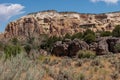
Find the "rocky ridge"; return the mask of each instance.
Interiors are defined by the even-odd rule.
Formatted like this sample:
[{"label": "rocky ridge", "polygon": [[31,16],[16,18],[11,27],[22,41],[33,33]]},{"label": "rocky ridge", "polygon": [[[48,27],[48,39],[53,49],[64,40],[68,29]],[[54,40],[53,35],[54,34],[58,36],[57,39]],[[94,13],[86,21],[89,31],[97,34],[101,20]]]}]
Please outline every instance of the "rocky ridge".
[{"label": "rocky ridge", "polygon": [[15,21],[9,23],[6,28],[5,30],[4,37],[8,38],[9,37],[22,36],[26,37],[27,36],[32,36],[36,35],[45,34],[61,36],[65,35],[66,33],[73,34],[77,32],[82,32],[86,30],[86,28],[92,29],[94,31],[110,31],[114,29],[114,26],[120,24],[120,12],[111,13],[95,14],[83,14],[72,12],[59,12],[52,10],[48,10],[50,11],[44,11],[36,13],[32,13],[22,17],[19,19]]},{"label": "rocky ridge", "polygon": [[101,38],[96,38],[98,39],[94,42],[90,44],[88,44],[84,41],[77,39],[72,40],[68,39],[67,39],[64,41],[58,41],[55,43],[54,43],[52,51],[52,55],[53,54],[57,56],[69,56],[71,57],[76,55],[79,50],[90,50],[96,52],[96,55],[105,55],[109,53],[115,53],[113,54],[118,53],[120,53],[119,49],[115,49],[117,48],[114,46],[119,45],[120,45],[120,38],[110,37],[99,37]]}]

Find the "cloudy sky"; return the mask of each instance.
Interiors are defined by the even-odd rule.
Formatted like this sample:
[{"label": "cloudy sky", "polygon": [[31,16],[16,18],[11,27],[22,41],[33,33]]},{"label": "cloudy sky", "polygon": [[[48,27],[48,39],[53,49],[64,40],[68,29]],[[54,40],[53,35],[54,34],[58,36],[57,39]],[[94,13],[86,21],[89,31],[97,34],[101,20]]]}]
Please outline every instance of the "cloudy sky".
[{"label": "cloudy sky", "polygon": [[65,11],[73,11],[81,13],[100,13],[109,12],[120,11],[120,0],[0,0],[0,32],[3,32],[5,28],[8,23],[14,20],[19,19],[19,17],[23,16],[29,13],[34,12],[46,10],[50,10]]}]

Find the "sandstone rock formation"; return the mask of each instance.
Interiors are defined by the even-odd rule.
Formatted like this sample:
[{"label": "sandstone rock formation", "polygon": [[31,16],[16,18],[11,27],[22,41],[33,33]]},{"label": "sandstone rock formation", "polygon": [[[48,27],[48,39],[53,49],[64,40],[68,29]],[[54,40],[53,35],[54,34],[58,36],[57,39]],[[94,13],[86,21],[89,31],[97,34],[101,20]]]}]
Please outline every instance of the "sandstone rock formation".
[{"label": "sandstone rock formation", "polygon": [[61,36],[65,35],[67,33],[72,34],[76,32],[81,32],[85,30],[88,28],[92,29],[94,31],[109,30],[109,31],[113,30],[114,26],[120,24],[120,12],[112,13],[96,14],[83,14],[72,12],[65,12],[49,11],[44,11],[42,12],[34,13],[24,16],[17,20],[9,23],[6,28],[5,31],[4,35],[6,38],[11,37],[18,36],[22,36],[27,37],[36,35],[45,34]]}]

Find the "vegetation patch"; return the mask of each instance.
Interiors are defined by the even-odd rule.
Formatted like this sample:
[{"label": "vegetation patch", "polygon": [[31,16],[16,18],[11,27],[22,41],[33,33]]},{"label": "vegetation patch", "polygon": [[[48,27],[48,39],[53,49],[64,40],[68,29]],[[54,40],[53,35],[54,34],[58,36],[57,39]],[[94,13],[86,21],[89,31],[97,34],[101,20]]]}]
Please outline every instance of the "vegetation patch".
[{"label": "vegetation patch", "polygon": [[95,52],[87,50],[79,50],[77,53],[77,57],[80,58],[94,58],[96,56]]}]

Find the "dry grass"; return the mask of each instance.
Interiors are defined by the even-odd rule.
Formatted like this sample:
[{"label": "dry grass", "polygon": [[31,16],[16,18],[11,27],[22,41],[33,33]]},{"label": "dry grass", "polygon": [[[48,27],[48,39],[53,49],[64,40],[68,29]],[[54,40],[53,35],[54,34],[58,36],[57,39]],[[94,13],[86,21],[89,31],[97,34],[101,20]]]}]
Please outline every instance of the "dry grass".
[{"label": "dry grass", "polygon": [[48,56],[40,56],[40,58],[35,60],[31,60],[27,57],[24,56],[26,55],[20,54],[15,57],[12,58],[5,61],[4,56],[0,59],[0,80],[120,80],[120,54],[110,55],[95,57],[97,58],[91,59],[84,58],[82,59],[72,58],[64,57]]}]

